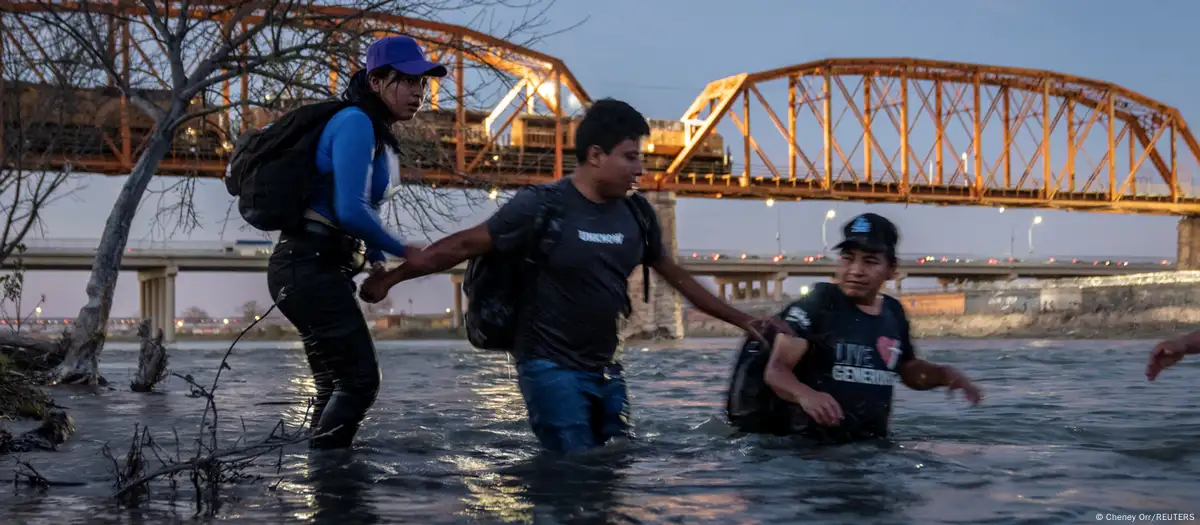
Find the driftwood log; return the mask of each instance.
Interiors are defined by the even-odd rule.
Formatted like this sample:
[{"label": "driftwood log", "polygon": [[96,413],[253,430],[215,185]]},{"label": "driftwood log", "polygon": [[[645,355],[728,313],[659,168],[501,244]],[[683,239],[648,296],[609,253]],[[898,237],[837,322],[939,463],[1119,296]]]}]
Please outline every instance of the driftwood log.
[{"label": "driftwood log", "polygon": [[66,350],[69,345],[69,337],[65,333],[56,338],[42,337],[18,332],[3,330],[0,334],[0,356],[7,360],[6,368],[36,374],[48,371],[61,363],[66,354]]},{"label": "driftwood log", "polygon": [[164,336],[163,329],[151,330],[152,322],[151,318],[142,318],[138,328],[138,333],[141,343],[137,372],[130,385],[132,392],[152,392],[157,384],[168,376],[168,359],[165,348],[162,343]]},{"label": "driftwood log", "polygon": [[73,419],[64,411],[60,410],[54,410],[49,413],[38,427],[23,433],[15,437],[5,429],[0,429],[0,454],[28,452],[34,450],[57,450],[58,445],[64,443],[75,431]]}]

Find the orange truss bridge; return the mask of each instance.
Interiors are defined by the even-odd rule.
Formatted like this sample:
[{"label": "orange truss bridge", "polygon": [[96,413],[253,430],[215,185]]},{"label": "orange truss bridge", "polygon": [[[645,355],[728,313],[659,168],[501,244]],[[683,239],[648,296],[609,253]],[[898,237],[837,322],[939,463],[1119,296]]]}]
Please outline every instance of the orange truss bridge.
[{"label": "orange truss bridge", "polygon": [[[1177,109],[1116,85],[1055,72],[907,58],[827,59],[763,72],[736,75],[709,83],[680,119],[652,119],[652,135],[642,144],[647,172],[642,188],[704,198],[808,199],[1051,208],[1128,213],[1200,215],[1200,201],[1191,179],[1200,166],[1200,147]],[[380,32],[403,32],[421,40],[432,58],[449,64],[450,76],[432,84],[428,107],[413,124],[416,138],[446,153],[421,160],[405,179],[431,185],[505,189],[555,179],[574,169],[574,129],[591,98],[562,60],[464,27],[391,15],[366,13],[361,23]],[[57,71],[30,19],[48,3],[9,1],[0,4],[0,113],[4,118],[0,141],[22,140],[25,155],[49,166],[116,175],[130,171],[155,122],[110,84],[72,87],[72,98],[81,108],[53,126],[35,126],[39,113],[28,108],[51,99]],[[161,174],[221,177],[237,131],[265,124],[289,107],[238,105],[238,93],[247,93],[247,78],[233,76],[223,82],[216,100],[198,98],[193,104],[199,112],[212,103],[230,106],[228,111],[208,113],[183,126],[160,168]],[[141,90],[149,100],[169,100],[171,72],[155,68],[155,41],[137,38],[129,26],[150,25],[144,6],[121,2],[87,4],[120,15],[109,28],[114,38],[109,50],[124,74],[136,71],[162,86]],[[465,103],[468,69],[474,64],[505,75],[507,92],[493,107],[474,108]],[[329,17],[358,15],[344,8],[311,6],[306,10]],[[738,142],[740,155],[731,154],[717,128]],[[220,3],[193,2],[197,18],[203,20],[203,6]],[[338,84],[337,74],[328,74],[331,91]]]},{"label": "orange truss bridge", "polygon": [[[1200,147],[1177,109],[1116,85],[1054,72],[917,59],[860,58],[824,60],[756,73],[736,75],[710,83],[682,116],[689,127],[688,144],[700,144],[723,118],[733,122],[742,137],[743,162],[728,174],[688,173],[691,148],[685,148],[655,180],[656,188],[698,196],[795,198],[997,206],[1024,206],[1135,213],[1190,214],[1200,212],[1200,202],[1191,185],[1191,176],[1200,166]],[[780,143],[773,155],[766,152],[749,126],[752,105],[760,108],[769,124],[762,127]],[[765,93],[787,99],[777,113]]]}]

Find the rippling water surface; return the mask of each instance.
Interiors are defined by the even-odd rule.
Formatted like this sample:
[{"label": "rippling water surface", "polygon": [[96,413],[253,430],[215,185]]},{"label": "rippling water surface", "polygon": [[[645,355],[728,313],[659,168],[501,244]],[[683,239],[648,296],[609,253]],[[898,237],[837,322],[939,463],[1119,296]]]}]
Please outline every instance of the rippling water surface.
[{"label": "rippling water surface", "polygon": [[[1200,360],[1185,361],[1151,385],[1142,375],[1149,341],[926,341],[924,357],[957,366],[979,380],[987,396],[983,405],[968,409],[960,398],[948,400],[942,391],[916,392],[897,386],[893,444],[808,448],[784,438],[734,437],[719,418],[735,339],[710,339],[628,351],[625,357],[640,443],[615,447],[569,462],[541,459],[526,421],[512,366],[503,354],[477,352],[458,341],[383,342],[379,347],[385,382],[353,453],[310,454],[304,446],[289,447],[283,456],[282,483],[270,491],[271,480],[230,488],[218,520],[236,523],[797,523],[1097,523],[1096,514],[1197,513],[1200,509],[1200,405],[1194,385],[1200,377]],[[97,394],[55,389],[56,401],[70,408],[79,431],[62,450],[23,456],[52,481],[83,481],[82,487],[0,489],[5,523],[167,523],[192,519],[190,483],[183,482],[177,497],[159,486],[150,504],[133,511],[112,506],[110,465],[99,453],[105,441],[124,454],[135,424],[149,425],[158,440],[173,449],[172,427],[179,429],[185,456],[203,406],[176,377],[161,385],[162,394],[138,395],[126,389],[137,357],[130,346],[111,345],[102,358],[103,373],[118,389]],[[299,344],[239,344],[218,393],[226,437],[264,436],[279,419],[298,425],[313,387]],[[171,354],[172,369],[208,383],[226,345],[184,342]]]}]

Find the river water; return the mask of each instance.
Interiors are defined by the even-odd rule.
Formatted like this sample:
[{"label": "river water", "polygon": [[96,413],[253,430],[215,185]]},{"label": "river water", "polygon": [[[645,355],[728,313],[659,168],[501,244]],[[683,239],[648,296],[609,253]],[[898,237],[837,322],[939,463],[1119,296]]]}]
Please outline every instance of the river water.
[{"label": "river water", "polygon": [[[970,409],[960,397],[949,401],[943,391],[917,392],[897,386],[893,444],[806,448],[785,438],[733,437],[720,418],[735,339],[704,339],[651,348],[630,348],[625,357],[640,440],[566,462],[541,458],[527,423],[511,365],[503,354],[477,352],[458,341],[382,342],[379,347],[385,385],[352,453],[310,455],[302,444],[285,450],[280,481],[266,480],[225,489],[225,502],[214,520],[235,523],[417,523],[1073,523],[1110,521],[1122,516],[1173,514],[1173,523],[1200,511],[1200,408],[1194,386],[1200,375],[1199,359],[1182,363],[1151,384],[1142,375],[1150,341],[925,341],[922,356],[961,368],[979,381],[987,397],[981,406]],[[184,478],[177,493],[156,485],[149,504],[131,510],[111,504],[112,467],[99,453],[106,441],[118,455],[127,451],[135,423],[149,426],[159,442],[174,451],[173,427],[179,431],[182,455],[189,455],[203,401],[188,397],[187,384],[175,377],[162,384],[160,394],[134,394],[126,388],[136,363],[133,346],[110,344],[102,358],[103,373],[117,389],[98,393],[55,389],[56,402],[71,409],[78,433],[59,451],[23,455],[50,481],[87,483],[77,487],[0,489],[4,523],[169,523],[193,520],[191,484]],[[298,343],[239,343],[217,394],[225,438],[262,438],[279,419],[299,424],[313,387]],[[182,342],[171,354],[172,369],[208,384],[227,344]],[[6,460],[0,479],[11,479]],[[275,465],[258,471],[274,475]]]}]

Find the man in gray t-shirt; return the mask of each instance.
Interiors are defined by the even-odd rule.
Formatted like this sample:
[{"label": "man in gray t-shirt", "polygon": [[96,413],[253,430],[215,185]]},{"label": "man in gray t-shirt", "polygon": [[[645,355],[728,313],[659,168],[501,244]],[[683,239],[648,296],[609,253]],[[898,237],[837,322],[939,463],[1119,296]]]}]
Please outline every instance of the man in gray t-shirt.
[{"label": "man in gray t-shirt", "polygon": [[[366,279],[359,294],[368,302],[378,302],[398,282],[446,270],[490,251],[511,251],[527,245],[546,199],[556,199],[562,212],[560,237],[538,270],[535,284],[519,318],[514,353],[517,357],[518,379],[534,433],[545,448],[557,452],[576,452],[600,445],[615,437],[630,437],[627,387],[615,352],[620,345],[619,322],[628,300],[627,277],[645,260],[662,278],[701,311],[746,330],[753,337],[763,339],[753,325],[757,321],[711,294],[664,252],[657,220],[652,220],[648,233],[651,254],[644,258],[645,239],[627,196],[643,172],[639,143],[651,131],[644,117],[627,103],[606,99],[595,102],[577,127],[575,144],[578,167],[571,177],[522,190],[485,223],[435,242],[406,264]],[[775,324],[790,334],[786,325]]]},{"label": "man in gray t-shirt", "polygon": [[[560,233],[545,263],[540,267],[517,330],[515,348],[521,360],[539,358],[548,359],[574,369],[596,372],[613,363],[620,341],[618,331],[620,318],[627,307],[629,275],[642,263],[645,243],[637,219],[630,206],[620,200],[596,203],[585,197],[569,177],[549,185],[520,192],[485,223],[495,249],[504,252],[520,250],[529,245],[535,235],[535,220],[548,199],[557,199],[562,211]],[[662,251],[656,217],[651,216],[649,264],[653,264]]]}]

